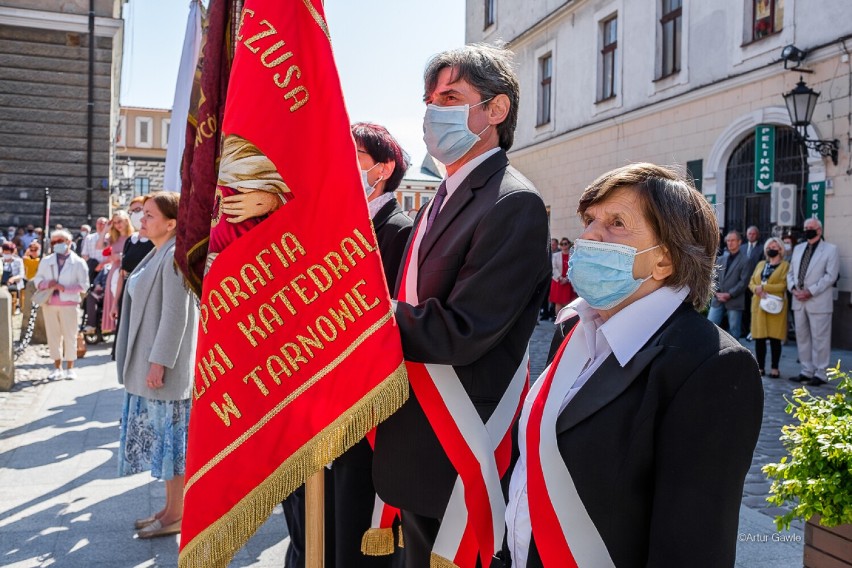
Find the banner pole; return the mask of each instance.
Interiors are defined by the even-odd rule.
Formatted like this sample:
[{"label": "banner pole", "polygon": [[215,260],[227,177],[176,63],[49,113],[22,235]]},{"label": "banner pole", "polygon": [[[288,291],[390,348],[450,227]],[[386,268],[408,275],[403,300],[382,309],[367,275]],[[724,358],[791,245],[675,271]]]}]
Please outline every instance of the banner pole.
[{"label": "banner pole", "polygon": [[[310,477],[306,482],[306,568],[324,568],[325,557],[324,552],[324,495],[324,467]],[[324,0],[320,3],[324,6]]]},{"label": "banner pole", "polygon": [[306,553],[306,568],[324,568],[324,468],[311,476],[306,482],[305,496],[306,539],[305,547]]}]

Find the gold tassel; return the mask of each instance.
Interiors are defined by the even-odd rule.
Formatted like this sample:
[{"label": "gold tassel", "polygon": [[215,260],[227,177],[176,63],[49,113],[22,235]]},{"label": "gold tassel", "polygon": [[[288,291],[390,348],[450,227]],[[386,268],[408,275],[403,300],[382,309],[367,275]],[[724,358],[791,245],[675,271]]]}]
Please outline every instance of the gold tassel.
[{"label": "gold tassel", "polygon": [[233,556],[267,519],[275,506],[303,484],[308,477],[338,457],[360,440],[371,430],[401,407],[409,395],[409,385],[404,363],[401,363],[388,377],[284,462],[266,479],[248,494],[229,511],[186,544],[179,554],[178,568],[227,568]]},{"label": "gold tassel", "polygon": [[400,523],[398,526],[398,547],[401,548],[405,548],[403,533],[402,526]]},{"label": "gold tassel", "polygon": [[433,552],[432,552],[430,556],[430,568],[460,568],[451,561]]},{"label": "gold tassel", "polygon": [[364,555],[373,556],[384,556],[393,554],[394,550],[393,532],[393,528],[370,528],[364,534],[362,538],[361,551]]}]

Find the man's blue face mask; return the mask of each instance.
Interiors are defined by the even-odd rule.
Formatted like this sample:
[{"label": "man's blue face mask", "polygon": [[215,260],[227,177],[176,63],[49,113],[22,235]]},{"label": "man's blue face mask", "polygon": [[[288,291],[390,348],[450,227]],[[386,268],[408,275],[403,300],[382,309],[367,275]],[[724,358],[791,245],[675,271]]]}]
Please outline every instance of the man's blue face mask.
[{"label": "man's blue face mask", "polygon": [[492,100],[488,99],[474,105],[444,106],[429,104],[424,117],[424,140],[428,153],[446,166],[460,160],[479,140],[481,135],[492,125],[488,125],[478,134],[473,133],[468,126],[469,110]]}]

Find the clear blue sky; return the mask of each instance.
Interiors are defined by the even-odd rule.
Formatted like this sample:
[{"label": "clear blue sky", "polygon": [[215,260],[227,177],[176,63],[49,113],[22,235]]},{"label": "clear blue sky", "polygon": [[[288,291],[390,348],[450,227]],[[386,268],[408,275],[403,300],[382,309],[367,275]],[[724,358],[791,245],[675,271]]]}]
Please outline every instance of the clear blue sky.
[{"label": "clear blue sky", "polygon": [[[464,18],[465,2],[461,0],[434,0],[427,2],[411,0],[326,0],[325,6],[338,68],[351,121],[372,121],[386,126],[419,165],[426,153],[422,138],[422,120],[424,109],[422,101],[422,73],[428,57],[442,50],[460,46],[464,43]],[[124,5],[126,24],[125,47],[120,101],[122,105],[161,108],[171,108],[189,5],[187,0],[131,0]]]}]

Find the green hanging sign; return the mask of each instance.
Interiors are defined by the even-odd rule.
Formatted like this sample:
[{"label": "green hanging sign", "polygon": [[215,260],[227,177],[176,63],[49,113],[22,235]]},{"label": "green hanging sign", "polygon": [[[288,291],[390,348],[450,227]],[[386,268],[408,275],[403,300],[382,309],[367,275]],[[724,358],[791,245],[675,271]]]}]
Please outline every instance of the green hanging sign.
[{"label": "green hanging sign", "polygon": [[817,217],[822,224],[826,223],[824,217],[825,201],[825,180],[818,182],[812,182],[808,183],[807,188],[805,218]]},{"label": "green hanging sign", "polygon": [[771,125],[757,125],[755,133],[755,193],[767,193],[771,192],[771,185],[774,180],[775,127]]}]

